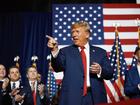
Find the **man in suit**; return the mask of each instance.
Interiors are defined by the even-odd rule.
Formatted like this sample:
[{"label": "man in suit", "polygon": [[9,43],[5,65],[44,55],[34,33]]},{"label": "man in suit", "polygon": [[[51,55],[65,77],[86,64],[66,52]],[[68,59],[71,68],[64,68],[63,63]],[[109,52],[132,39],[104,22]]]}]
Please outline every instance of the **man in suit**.
[{"label": "man in suit", "polygon": [[62,83],[62,87],[60,95],[60,100],[59,105],[91,105],[108,102],[107,101],[106,92],[103,79],[111,79],[113,75],[113,70],[110,65],[110,63],[107,57],[107,54],[105,50],[98,47],[92,46],[91,46],[89,42],[90,32],[90,27],[88,23],[84,21],[80,21],[72,25],[71,30],[73,42],[74,44],[70,46],[63,48],[59,50],[58,47],[58,43],[52,37],[48,36],[48,46],[51,50],[52,55],[52,59],[51,60],[52,66],[56,72],[63,71],[64,71],[64,77]]},{"label": "man in suit", "polygon": [[27,68],[27,77],[28,79],[25,87],[26,87],[25,93],[26,93],[25,98],[25,102],[26,104],[24,105],[49,105],[49,103],[47,99],[45,91],[45,87],[43,83],[40,82],[40,79],[38,82],[38,75],[37,68],[33,66],[31,66]]},{"label": "man in suit", "polygon": [[0,64],[0,103],[2,103],[2,97],[3,99],[2,94],[3,83],[6,75],[6,70],[4,65],[2,64]]},{"label": "man in suit", "polygon": [[20,76],[20,72],[18,67],[14,66],[13,66],[9,68],[9,72],[8,74],[9,80],[6,81],[8,82],[4,82],[3,85],[3,90],[2,88],[3,92],[3,105],[18,105],[20,102],[20,104],[23,103],[24,97],[23,90],[23,86]]},{"label": "man in suit", "polygon": [[137,61],[135,66],[131,66],[130,70],[127,71],[125,76],[125,80],[124,89],[125,94],[131,98],[140,98],[140,47],[136,47],[136,49],[134,53],[137,60],[135,61]]}]

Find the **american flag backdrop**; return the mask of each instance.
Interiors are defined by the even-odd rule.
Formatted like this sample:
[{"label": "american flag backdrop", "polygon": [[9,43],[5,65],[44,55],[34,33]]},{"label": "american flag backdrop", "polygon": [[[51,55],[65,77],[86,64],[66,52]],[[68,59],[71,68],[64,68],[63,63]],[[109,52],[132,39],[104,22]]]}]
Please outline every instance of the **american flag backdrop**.
[{"label": "american flag backdrop", "polygon": [[[71,37],[71,26],[74,22],[83,20],[89,22],[89,23],[91,27],[91,34],[90,41],[93,45],[101,47],[107,51],[109,55],[112,49],[113,43],[115,39],[115,28],[112,24],[119,24],[118,30],[119,32],[119,36],[121,43],[122,49],[124,53],[125,60],[128,66],[131,64],[133,53],[137,45],[138,37],[138,31],[137,33],[138,28],[136,22],[135,22],[137,18],[140,18],[140,4],[53,4],[52,14],[53,22],[53,36],[58,42],[60,46],[59,47],[61,48],[70,44],[72,44]],[[117,94],[112,93],[114,99],[110,98],[108,102],[119,101],[119,98],[115,98],[118,97],[122,93],[120,92]],[[63,73],[58,74],[56,72],[54,75],[58,81],[62,79],[63,77]],[[116,91],[113,85],[110,85],[109,89],[111,93],[113,88]]]}]

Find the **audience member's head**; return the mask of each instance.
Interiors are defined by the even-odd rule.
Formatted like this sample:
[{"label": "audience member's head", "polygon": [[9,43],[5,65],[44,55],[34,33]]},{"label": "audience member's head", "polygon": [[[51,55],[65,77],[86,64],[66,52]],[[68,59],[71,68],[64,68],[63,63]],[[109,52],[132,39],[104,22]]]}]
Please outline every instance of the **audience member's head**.
[{"label": "audience member's head", "polygon": [[0,64],[0,80],[3,80],[6,75],[6,69],[4,65],[2,64]]},{"label": "audience member's head", "polygon": [[15,66],[13,66],[9,68],[9,72],[8,76],[10,79],[10,80],[14,82],[19,80],[21,75],[20,74],[19,68]]},{"label": "audience member's head", "polygon": [[37,80],[38,79],[38,75],[37,68],[33,66],[31,66],[27,68],[27,76],[28,80],[33,81]]}]

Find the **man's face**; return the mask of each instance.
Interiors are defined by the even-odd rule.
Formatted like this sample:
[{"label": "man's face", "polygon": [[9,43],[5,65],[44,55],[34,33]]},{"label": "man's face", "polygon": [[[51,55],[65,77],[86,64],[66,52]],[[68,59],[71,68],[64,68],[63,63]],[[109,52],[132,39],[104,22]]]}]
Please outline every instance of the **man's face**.
[{"label": "man's face", "polygon": [[20,73],[18,68],[10,68],[9,73],[9,75],[8,75],[11,81],[18,81],[20,78]]},{"label": "man's face", "polygon": [[28,70],[27,75],[28,79],[32,81],[35,80],[37,80],[38,74],[37,70],[35,69],[37,68],[30,67]]},{"label": "man's face", "polygon": [[85,27],[75,27],[77,28],[73,28],[72,31],[72,36],[74,44],[78,46],[83,46],[88,42],[89,34],[90,33],[85,30]]},{"label": "man's face", "polygon": [[3,79],[6,75],[6,70],[4,66],[2,65],[0,65],[0,79]]}]

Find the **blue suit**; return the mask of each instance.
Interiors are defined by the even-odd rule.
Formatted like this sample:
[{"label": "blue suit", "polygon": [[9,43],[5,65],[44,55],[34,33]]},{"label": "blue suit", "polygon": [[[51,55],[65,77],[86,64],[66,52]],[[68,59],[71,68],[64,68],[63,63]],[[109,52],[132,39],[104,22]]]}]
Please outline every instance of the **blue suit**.
[{"label": "blue suit", "polygon": [[125,80],[124,89],[125,94],[131,98],[140,98],[140,90],[138,89],[138,85],[140,82],[140,77],[138,71],[137,66],[133,67],[131,67],[130,70],[127,71],[125,76]]},{"label": "blue suit", "polygon": [[[62,89],[60,95],[60,100],[59,105],[81,105],[82,96],[83,90],[83,82],[84,78],[82,61],[80,53],[78,47],[74,45],[67,47],[60,49],[58,56],[56,58],[52,58],[52,62],[51,62],[54,69],[54,70],[60,71],[64,71],[64,77],[62,83]],[[106,93],[106,91],[104,85],[103,79],[111,79],[113,75],[113,69],[111,69],[110,63],[107,57],[106,51],[100,48],[96,47],[90,46],[90,64],[91,66],[92,62],[96,62],[100,64],[102,68],[101,78],[98,78],[96,74],[90,74],[90,82],[92,90],[93,104],[102,103],[103,103],[107,102]]]},{"label": "blue suit", "polygon": [[[25,90],[24,89],[25,95],[24,104],[27,105],[34,105],[33,99],[32,92],[29,82],[30,81],[26,81]],[[36,104],[39,105],[49,105],[48,99],[46,98],[46,94],[41,100],[40,94],[39,96],[39,92],[37,89],[36,96]],[[40,83],[37,83],[37,87],[38,85]]]}]

